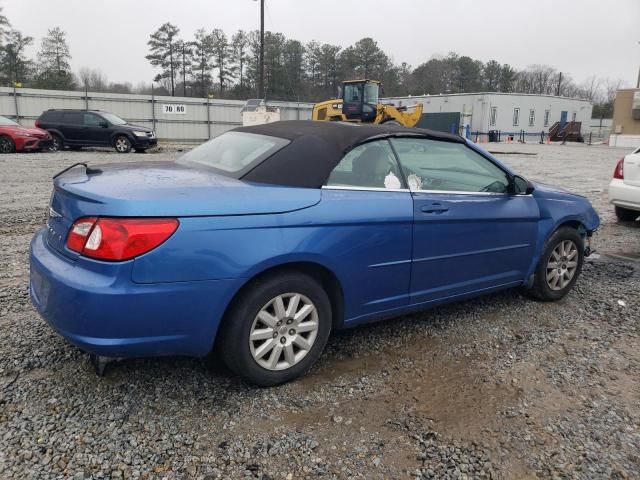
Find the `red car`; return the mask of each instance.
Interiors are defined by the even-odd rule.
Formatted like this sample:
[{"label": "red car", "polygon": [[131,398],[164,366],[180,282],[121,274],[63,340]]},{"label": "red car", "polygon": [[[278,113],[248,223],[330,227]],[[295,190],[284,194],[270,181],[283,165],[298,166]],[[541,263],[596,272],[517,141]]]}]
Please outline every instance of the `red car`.
[{"label": "red car", "polygon": [[49,149],[52,144],[52,138],[48,132],[39,128],[24,127],[18,123],[0,115],[0,153],[11,153],[17,151],[37,151]]}]

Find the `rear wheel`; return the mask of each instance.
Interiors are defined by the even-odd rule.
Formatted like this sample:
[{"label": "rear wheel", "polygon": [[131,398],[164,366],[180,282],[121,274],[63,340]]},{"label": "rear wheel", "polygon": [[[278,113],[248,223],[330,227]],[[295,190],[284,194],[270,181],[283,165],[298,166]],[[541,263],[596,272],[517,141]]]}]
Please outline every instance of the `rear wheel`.
[{"label": "rear wheel", "polygon": [[577,280],[582,268],[584,257],[584,241],[575,228],[567,227],[562,227],[553,234],[548,241],[542,256],[536,269],[534,283],[527,293],[538,300],[547,301],[559,300],[569,292]]},{"label": "rear wheel", "polygon": [[633,210],[617,206],[615,206],[615,213],[617,217],[620,221],[626,221],[630,222],[635,220],[640,216],[640,212]]},{"label": "rear wheel", "polygon": [[219,335],[218,345],[221,356],[230,369],[248,381],[260,386],[273,386],[289,381],[305,373],[319,358],[326,344],[332,325],[330,302],[326,293],[319,283],[309,276],[295,273],[282,273],[251,283],[237,298],[226,316]]},{"label": "rear wheel", "polygon": [[126,136],[122,135],[121,135],[117,137],[116,138],[114,142],[114,147],[117,153],[129,153],[131,150],[132,146],[130,141]]},{"label": "rear wheel", "polygon": [[389,120],[381,123],[384,125],[391,126],[401,126],[403,125],[399,122],[395,120]]},{"label": "rear wheel", "polygon": [[0,153],[13,153],[15,150],[15,144],[11,138],[3,135],[4,136],[0,136]]}]

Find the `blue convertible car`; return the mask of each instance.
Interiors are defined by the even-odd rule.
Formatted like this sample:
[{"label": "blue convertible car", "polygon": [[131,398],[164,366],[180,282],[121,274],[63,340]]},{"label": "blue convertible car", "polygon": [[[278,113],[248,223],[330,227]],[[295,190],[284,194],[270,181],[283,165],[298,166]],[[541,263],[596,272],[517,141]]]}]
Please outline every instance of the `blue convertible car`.
[{"label": "blue convertible car", "polygon": [[347,327],[501,289],[520,287],[541,301],[563,298],[577,280],[590,238],[600,221],[586,198],[547,186],[532,184],[471,143],[457,136],[417,129],[299,121],[238,128],[197,147],[173,163],[131,163],[101,168],[79,165],[55,176],[47,225],[35,235],[31,245],[30,295],[39,312],[57,332],[98,359],[179,354],[206,356],[215,346],[230,369],[256,385],[276,385],[301,375],[319,358],[332,329]]}]

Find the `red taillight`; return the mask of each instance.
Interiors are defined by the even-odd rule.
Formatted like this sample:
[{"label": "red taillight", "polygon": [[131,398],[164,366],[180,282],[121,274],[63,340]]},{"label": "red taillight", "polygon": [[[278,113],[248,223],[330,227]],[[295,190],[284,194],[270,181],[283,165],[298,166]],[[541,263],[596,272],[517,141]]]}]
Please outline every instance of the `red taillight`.
[{"label": "red taillight", "polygon": [[127,260],[148,252],[166,241],[177,229],[179,222],[174,218],[106,218],[86,217],[75,221],[67,238],[67,245],[69,249],[88,257],[104,260]]},{"label": "red taillight", "polygon": [[613,178],[618,179],[624,179],[624,158],[621,158],[616,165],[613,175]]}]

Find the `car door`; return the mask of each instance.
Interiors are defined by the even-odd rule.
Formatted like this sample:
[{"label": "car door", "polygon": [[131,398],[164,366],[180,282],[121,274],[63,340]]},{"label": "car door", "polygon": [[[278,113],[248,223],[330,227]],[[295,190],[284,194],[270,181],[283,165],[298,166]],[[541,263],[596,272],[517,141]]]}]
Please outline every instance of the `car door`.
[{"label": "car door", "polygon": [[89,145],[110,145],[110,130],[107,121],[102,117],[94,113],[88,112],[83,113],[84,122],[85,142]]},{"label": "car door", "polygon": [[78,111],[70,111],[68,112],[64,112],[62,116],[62,122],[60,126],[60,130],[64,137],[65,143],[73,145],[82,144],[82,140],[84,135],[84,122],[83,113]]},{"label": "car door", "polygon": [[341,281],[345,301],[344,316],[346,324],[356,322],[383,311],[391,311],[408,305],[413,215],[412,197],[403,182],[397,161],[387,140],[365,143],[348,152],[331,173],[322,191],[322,200],[315,221],[324,225],[323,243],[327,251],[331,251],[335,268]]},{"label": "car door", "polygon": [[497,165],[463,143],[428,139],[400,138],[391,140],[412,193],[414,213],[412,266],[410,290],[412,304],[424,303],[517,284],[524,280],[534,252],[539,214],[537,203],[531,195],[516,195],[508,193],[510,181],[508,175]]}]

